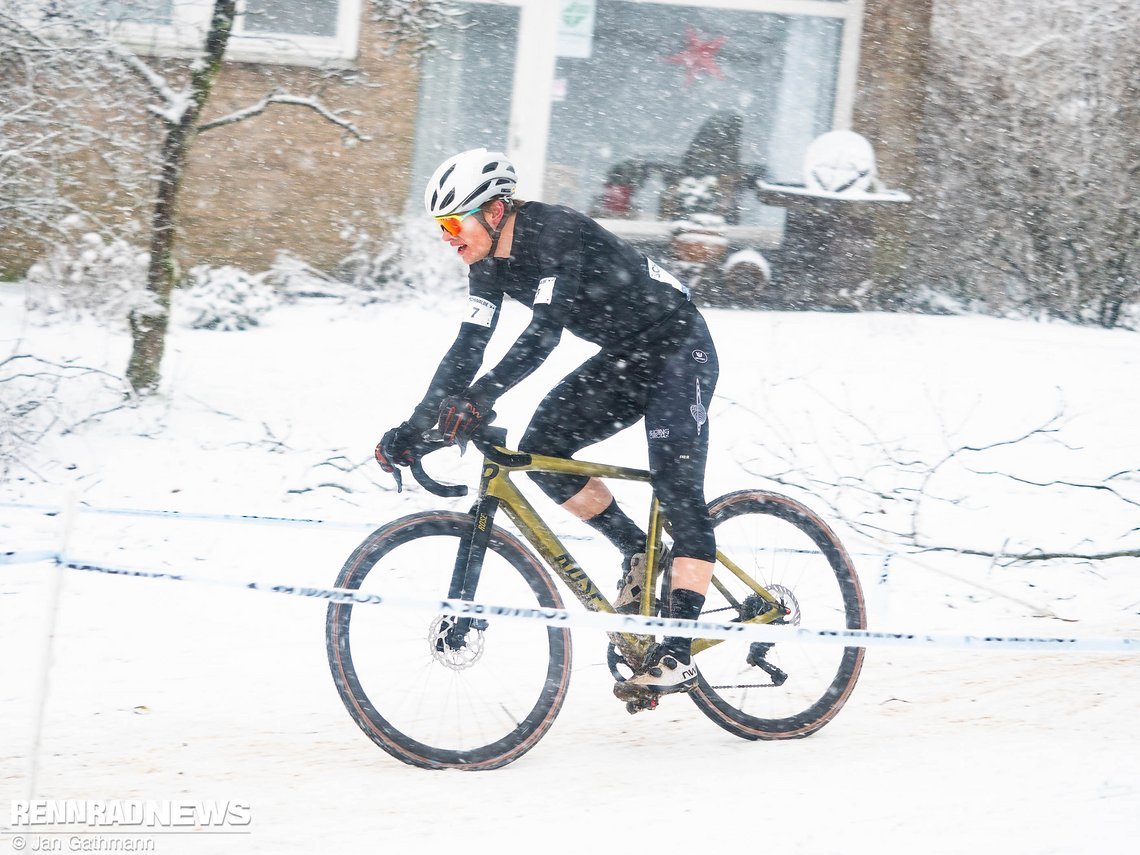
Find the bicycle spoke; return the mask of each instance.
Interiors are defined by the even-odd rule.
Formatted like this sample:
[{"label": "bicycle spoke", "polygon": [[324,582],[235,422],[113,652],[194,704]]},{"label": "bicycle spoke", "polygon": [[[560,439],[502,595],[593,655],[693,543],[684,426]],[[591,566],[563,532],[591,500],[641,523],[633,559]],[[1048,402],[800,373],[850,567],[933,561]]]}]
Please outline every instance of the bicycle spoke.
[{"label": "bicycle spoke", "polygon": [[[432,767],[489,768],[510,761],[529,748],[549,726],[562,702],[569,673],[568,632],[529,622],[465,619],[424,610],[332,605],[328,614],[330,663],[346,706],[363,730],[382,748],[410,763]],[[461,535],[471,527],[470,517],[456,514],[417,515],[378,533],[371,548],[360,547],[347,564],[340,583],[364,592],[430,602],[446,596]],[[483,564],[477,596],[493,603],[550,605],[558,603],[549,579],[516,542],[493,538]]]},{"label": "bicycle spoke", "polygon": [[[730,495],[713,504],[718,549],[749,579],[741,579],[718,564],[718,584],[711,587],[703,615],[748,620],[772,607],[751,589],[749,578],[760,584],[777,603],[782,615],[775,623],[804,624],[816,628],[853,628],[865,624],[862,601],[854,571],[834,535],[810,512],[786,498],[756,491]],[[863,651],[843,647],[729,640],[702,649],[696,660],[703,680],[693,699],[706,714],[723,727],[746,738],[775,738],[806,735],[826,723],[844,702],[858,674]]]}]

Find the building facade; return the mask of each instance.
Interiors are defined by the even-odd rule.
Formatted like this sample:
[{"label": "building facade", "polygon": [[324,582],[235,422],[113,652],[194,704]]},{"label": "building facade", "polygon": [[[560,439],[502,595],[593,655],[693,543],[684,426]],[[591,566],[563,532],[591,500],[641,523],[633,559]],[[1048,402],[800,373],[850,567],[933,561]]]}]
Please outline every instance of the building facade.
[{"label": "building facade", "polygon": [[[859,119],[860,84],[868,79],[867,19],[908,3],[894,0],[451,0],[466,10],[459,25],[434,31],[440,47],[419,57],[390,50],[368,0],[245,0],[222,74],[207,107],[206,120],[246,106],[275,88],[319,96],[329,108],[344,110],[369,139],[358,143],[311,111],[276,105],[255,119],[204,133],[195,143],[181,196],[179,253],[184,265],[205,262],[261,269],[282,249],[327,268],[346,254],[348,233],[384,234],[399,215],[420,210],[422,186],[436,163],[455,151],[478,146],[506,150],[521,170],[520,197],[572,205],[595,216],[617,233],[645,243],[667,243],[678,218],[713,214],[726,241],[766,252],[779,251],[786,213],[760,200],[755,182],[801,183],[806,146],[823,131],[867,125],[882,138],[893,131]],[[172,62],[189,49],[212,5],[208,0],[117,0],[133,18],[118,34],[138,51]],[[873,90],[880,101],[907,81],[892,79]]]}]

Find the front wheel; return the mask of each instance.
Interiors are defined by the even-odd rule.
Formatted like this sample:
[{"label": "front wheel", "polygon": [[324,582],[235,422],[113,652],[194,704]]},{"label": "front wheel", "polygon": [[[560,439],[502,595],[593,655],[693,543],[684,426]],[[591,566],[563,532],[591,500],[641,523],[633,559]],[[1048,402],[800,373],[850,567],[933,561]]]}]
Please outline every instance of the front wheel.
[{"label": "front wheel", "polygon": [[[329,605],[326,626],[327,653],[337,690],[355,722],[379,747],[406,763],[426,768],[491,769],[506,765],[532,748],[551,726],[564,701],[571,669],[570,631],[533,622],[490,618],[454,627],[455,616],[408,605],[415,601],[433,603],[447,597],[457,553],[472,531],[472,516],[453,512],[425,512],[399,519],[375,531],[350,555],[337,580],[337,586],[406,601],[391,605],[335,603]],[[488,604],[561,608],[562,602],[548,573],[514,536],[496,527],[492,532],[478,585],[477,600]]]},{"label": "front wheel", "polygon": [[[866,629],[866,612],[862,593],[851,558],[830,528],[810,510],[786,496],[752,489],[726,495],[710,503],[718,552],[779,600],[786,615],[773,623],[803,624],[814,629]],[[699,671],[699,686],[690,696],[702,712],[726,730],[747,739],[782,739],[808,736],[829,722],[843,706],[853,690],[863,662],[864,648],[782,642],[777,644],[727,640],[702,649],[695,658]],[[721,621],[749,620],[769,606],[718,559],[702,616]]]}]

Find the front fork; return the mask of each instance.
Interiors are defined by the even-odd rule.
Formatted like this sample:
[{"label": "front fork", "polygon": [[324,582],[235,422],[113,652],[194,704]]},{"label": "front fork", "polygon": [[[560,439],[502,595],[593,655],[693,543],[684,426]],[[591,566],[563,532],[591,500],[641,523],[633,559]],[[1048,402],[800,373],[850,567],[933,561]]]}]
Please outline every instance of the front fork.
[{"label": "front fork", "polygon": [[[492,532],[494,516],[498,508],[499,500],[483,494],[471,509],[472,526],[470,532],[461,539],[448,592],[448,599],[470,601],[474,599]],[[444,644],[451,650],[458,650],[466,646],[466,636],[471,629],[483,630],[488,626],[485,619],[449,616],[445,621],[446,630],[435,643],[441,652]]]}]

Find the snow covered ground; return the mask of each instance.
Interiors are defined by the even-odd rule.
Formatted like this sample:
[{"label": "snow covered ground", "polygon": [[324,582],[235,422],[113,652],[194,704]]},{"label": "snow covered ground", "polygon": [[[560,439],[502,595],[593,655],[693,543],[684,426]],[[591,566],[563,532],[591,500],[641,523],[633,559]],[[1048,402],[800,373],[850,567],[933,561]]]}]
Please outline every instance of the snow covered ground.
[{"label": "snow covered ground", "polygon": [[[172,853],[438,852],[453,845],[501,852],[711,848],[786,853],[1109,853],[1133,851],[1140,828],[1140,660],[1133,654],[980,652],[940,648],[872,649],[853,697],[835,721],[809,739],[785,743],[745,743],[716,728],[682,697],[633,718],[612,698],[601,634],[578,630],[569,699],[548,737],[517,763],[490,773],[431,773],[404,766],[374,747],[347,716],[327,672],[321,602],[217,587],[63,571],[33,792],[36,798],[236,800],[251,805],[249,835],[160,835],[154,851]],[[861,536],[835,515],[916,532],[924,543],[980,549],[1098,552],[1138,546],[1140,337],[1133,333],[968,317],[709,311],[724,370],[711,411],[713,451],[707,493],[812,477],[816,495],[787,487],[831,519],[857,558],[876,628],[1095,637],[1140,637],[1140,560],[1004,565],[987,558],[908,553],[898,538]],[[0,487],[0,551],[56,550],[93,562],[230,579],[327,586],[369,526],[419,508],[448,505],[415,487],[398,495],[370,458],[374,441],[415,403],[458,318],[460,300],[360,307],[320,300],[279,307],[256,330],[226,333],[173,329],[162,395],[137,408],[115,410],[23,453]],[[28,798],[52,594],[53,564],[0,564],[0,829],[8,830],[8,800]],[[0,289],[0,359],[21,353],[121,371],[129,338],[85,322],[41,326],[24,313],[19,288]],[[499,409],[515,440],[538,396],[590,349],[571,340]],[[78,512],[63,545],[63,518],[27,506],[63,506],[71,500],[93,507],[332,520],[336,527]],[[66,381],[56,400],[61,425],[115,402],[86,378]],[[596,448],[593,458],[635,465],[644,460],[643,439],[635,429]],[[477,460],[442,455],[432,470],[442,480],[476,480]],[[617,562],[607,545],[583,539],[577,556],[589,568]],[[567,519],[560,530],[584,539],[589,530]],[[512,311],[505,327],[521,327],[526,313]],[[634,512],[643,504],[635,494],[618,493]],[[1112,485],[1115,493],[1066,485]]]}]

